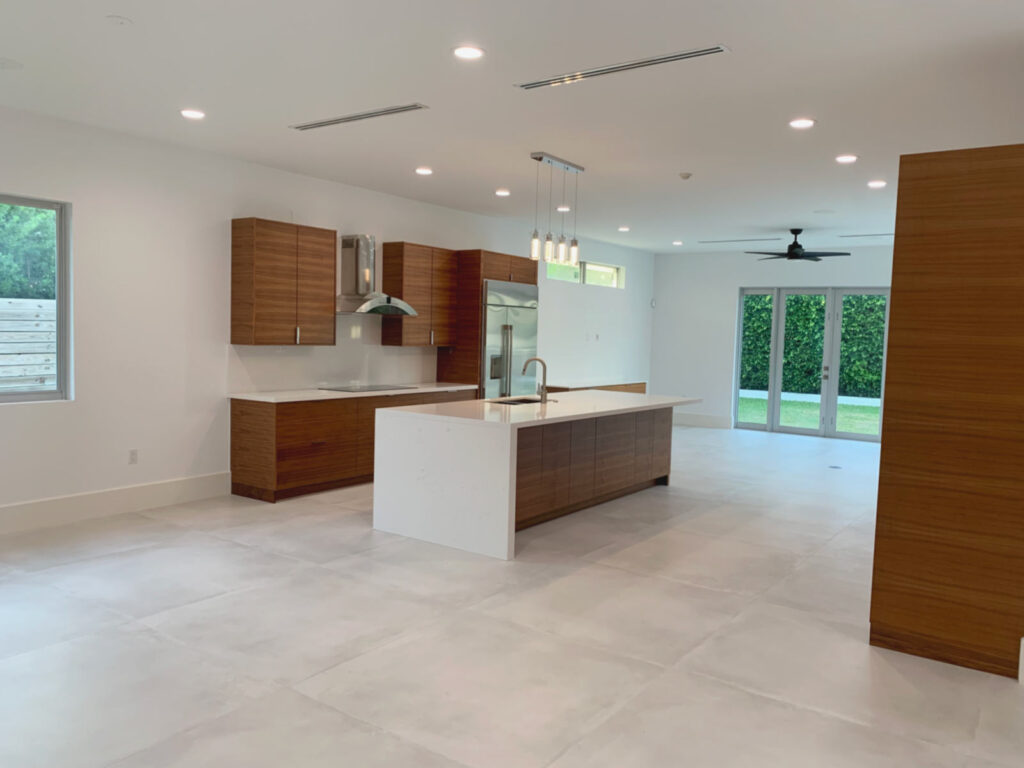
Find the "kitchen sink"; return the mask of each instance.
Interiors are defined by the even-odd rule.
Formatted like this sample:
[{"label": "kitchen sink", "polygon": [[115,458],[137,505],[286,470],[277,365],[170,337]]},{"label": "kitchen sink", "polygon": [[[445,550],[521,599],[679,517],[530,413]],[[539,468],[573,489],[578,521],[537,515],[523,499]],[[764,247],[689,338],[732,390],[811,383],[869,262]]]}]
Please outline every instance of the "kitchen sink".
[{"label": "kitchen sink", "polygon": [[[539,397],[511,397],[509,398],[501,398],[488,400],[488,402],[504,405],[537,404],[541,404]],[[549,398],[548,402],[557,402],[557,401]]]}]

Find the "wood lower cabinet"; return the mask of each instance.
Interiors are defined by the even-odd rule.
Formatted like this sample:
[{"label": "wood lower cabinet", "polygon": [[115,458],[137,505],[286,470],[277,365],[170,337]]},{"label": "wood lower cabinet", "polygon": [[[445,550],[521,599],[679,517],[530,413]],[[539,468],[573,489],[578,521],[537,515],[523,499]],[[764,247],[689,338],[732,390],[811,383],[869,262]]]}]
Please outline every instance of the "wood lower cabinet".
[{"label": "wood lower cabinet", "polygon": [[235,399],[231,400],[231,458],[232,490],[234,494],[272,502],[284,498],[373,480],[373,471],[375,415],[378,408],[405,406],[473,399],[475,390],[346,398],[296,402],[272,403]]},{"label": "wood lower cabinet", "polygon": [[516,511],[516,528],[520,529],[657,484],[667,484],[671,457],[671,429],[672,409],[666,408],[520,429],[517,434]]},{"label": "wood lower cabinet", "polygon": [[630,382],[632,383],[611,384],[591,386],[572,387],[552,385],[547,386],[549,393],[590,390],[619,391],[633,393],[646,394],[648,385],[644,382]]},{"label": "wood lower cabinet", "polygon": [[333,345],[335,341],[335,309],[336,231],[253,218],[232,220],[231,343],[251,345]]}]

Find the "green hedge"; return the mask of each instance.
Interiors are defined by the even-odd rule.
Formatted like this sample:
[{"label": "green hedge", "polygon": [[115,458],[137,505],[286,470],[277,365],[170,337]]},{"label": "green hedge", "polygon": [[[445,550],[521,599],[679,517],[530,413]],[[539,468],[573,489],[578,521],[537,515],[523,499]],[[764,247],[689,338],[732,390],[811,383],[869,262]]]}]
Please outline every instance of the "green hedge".
[{"label": "green hedge", "polygon": [[[843,298],[843,321],[840,366],[839,394],[845,396],[880,397],[884,339],[885,297],[873,295],[848,295]],[[795,294],[788,297],[786,316],[786,340],[783,364],[783,391],[797,393],[820,393],[820,377],[824,340],[825,296]],[[743,297],[743,324],[740,384],[741,389],[768,390],[772,312],[772,295],[748,295]]]}]

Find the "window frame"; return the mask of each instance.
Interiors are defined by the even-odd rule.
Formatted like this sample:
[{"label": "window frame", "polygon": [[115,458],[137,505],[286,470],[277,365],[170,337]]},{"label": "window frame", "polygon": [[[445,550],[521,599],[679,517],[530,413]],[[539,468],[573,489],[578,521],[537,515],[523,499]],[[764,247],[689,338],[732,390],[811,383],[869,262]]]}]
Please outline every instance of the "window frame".
[{"label": "window frame", "polygon": [[[605,288],[616,289],[625,289],[625,270],[624,266],[615,264],[610,264],[599,262],[581,261],[580,283],[583,285]],[[587,268],[592,265],[614,270],[615,274],[615,285],[609,286],[587,281]]]},{"label": "window frame", "polygon": [[0,204],[55,210],[56,222],[55,308],[56,314],[56,374],[55,389],[46,391],[12,390],[0,392],[0,405],[6,404],[55,401],[67,401],[72,399],[71,352],[72,337],[71,330],[71,203],[12,195],[0,193]]}]

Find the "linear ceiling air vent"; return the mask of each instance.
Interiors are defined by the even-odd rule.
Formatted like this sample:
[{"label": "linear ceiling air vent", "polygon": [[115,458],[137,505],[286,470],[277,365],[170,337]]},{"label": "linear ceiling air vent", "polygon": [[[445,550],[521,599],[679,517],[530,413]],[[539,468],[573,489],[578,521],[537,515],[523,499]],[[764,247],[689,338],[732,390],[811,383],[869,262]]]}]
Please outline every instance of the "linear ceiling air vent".
[{"label": "linear ceiling air vent", "polygon": [[721,44],[707,48],[688,50],[654,57],[588,69],[516,85],[523,89],[530,89],[567,84],[603,75],[632,70],[719,53],[726,52],[730,50]]},{"label": "linear ceiling air vent", "polygon": [[428,106],[418,103],[396,106],[343,116],[288,126],[296,130],[303,131],[352,122],[418,110],[427,109]]},{"label": "linear ceiling air vent", "polygon": [[733,243],[758,242],[777,241],[783,239],[779,237],[771,237],[769,238],[754,238],[742,239],[720,240],[709,240],[697,241],[701,244],[716,244]]}]

